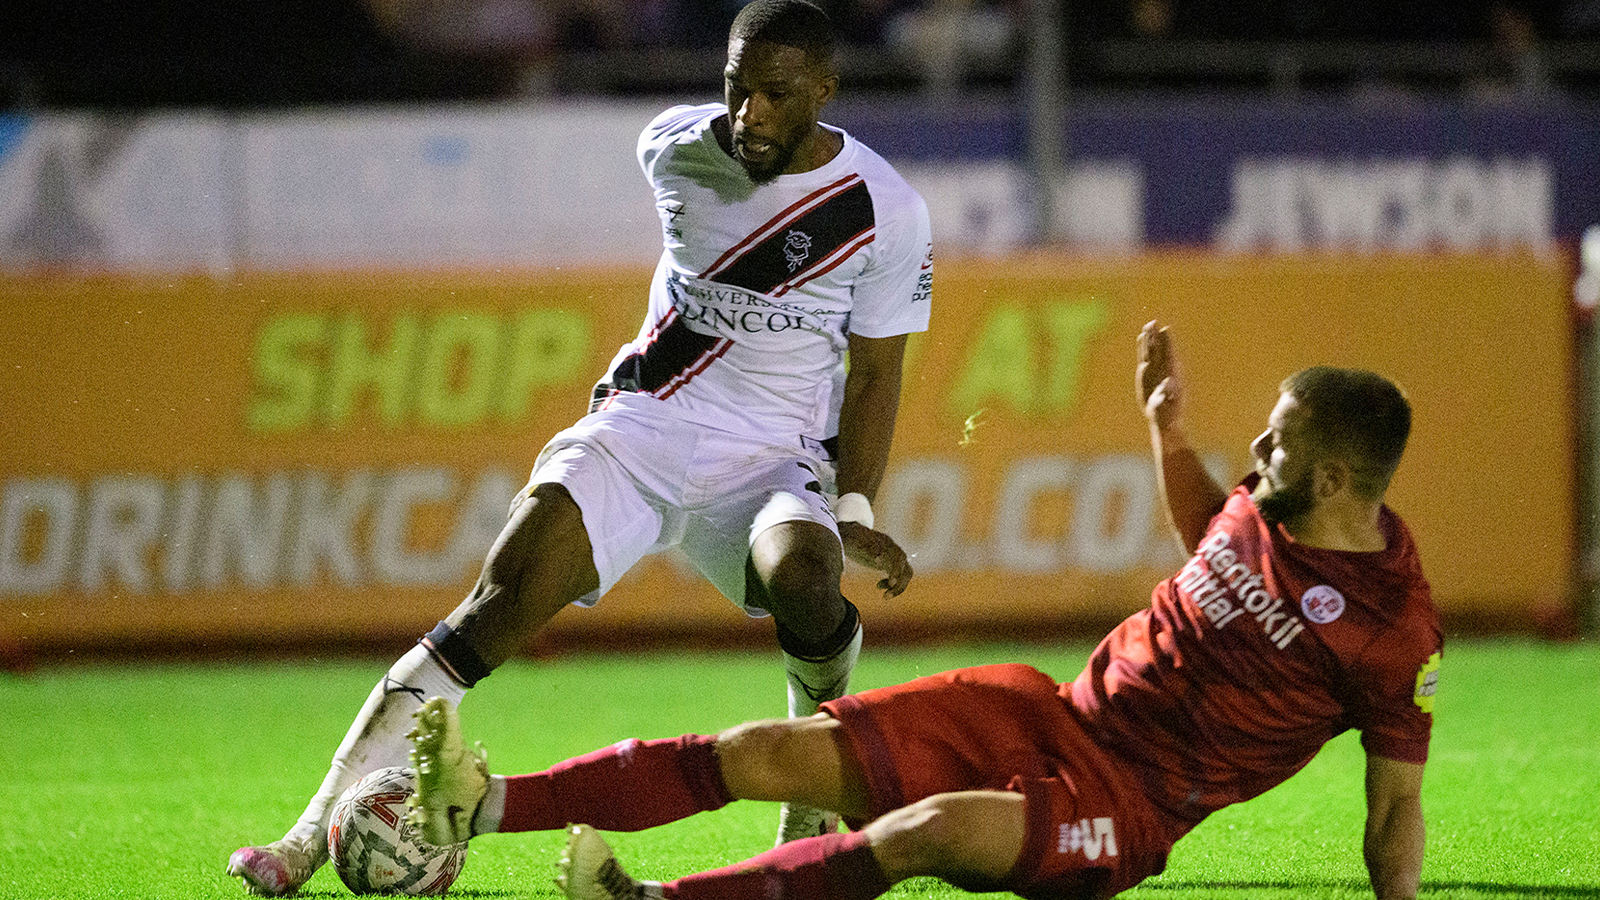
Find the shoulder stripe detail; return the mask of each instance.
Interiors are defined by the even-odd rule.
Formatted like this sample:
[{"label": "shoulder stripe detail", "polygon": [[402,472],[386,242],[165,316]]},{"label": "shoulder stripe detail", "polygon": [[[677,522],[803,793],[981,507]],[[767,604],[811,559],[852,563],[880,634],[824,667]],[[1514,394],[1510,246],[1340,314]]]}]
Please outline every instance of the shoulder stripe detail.
[{"label": "shoulder stripe detail", "polygon": [[771,236],[787,222],[844,190],[855,183],[862,182],[861,175],[852,173],[810,194],[786,208],[724,253],[711,267],[701,274],[701,278],[712,278],[747,248]]},{"label": "shoulder stripe detail", "polygon": [[792,290],[836,266],[841,248],[852,254],[871,243],[868,238],[875,233],[875,209],[867,183],[855,174],[790,206],[784,215],[771,220],[736,246],[736,255],[725,254],[719,263],[700,277],[766,295],[781,289]]},{"label": "shoulder stripe detail", "polygon": [[808,228],[825,207],[830,212],[823,220],[832,227],[844,226],[848,235],[872,225],[872,197],[867,190],[867,183],[858,175],[848,175],[792,203],[723,253],[700,277],[767,291],[783,280],[781,276],[764,285],[745,283],[751,272],[740,275],[729,273],[752,266],[751,259],[777,252],[780,258],[784,231],[805,222]]}]

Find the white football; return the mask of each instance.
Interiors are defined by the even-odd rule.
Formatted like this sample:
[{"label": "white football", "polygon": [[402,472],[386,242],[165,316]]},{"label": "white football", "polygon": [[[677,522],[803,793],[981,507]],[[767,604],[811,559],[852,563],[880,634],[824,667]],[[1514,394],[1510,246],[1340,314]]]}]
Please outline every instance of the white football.
[{"label": "white football", "polygon": [[460,874],[467,856],[467,842],[444,846],[429,844],[405,820],[407,798],[414,792],[414,769],[396,766],[377,770],[361,778],[341,795],[334,807],[329,825],[328,842],[331,861],[342,882],[355,894],[399,894],[417,896],[443,895]]}]

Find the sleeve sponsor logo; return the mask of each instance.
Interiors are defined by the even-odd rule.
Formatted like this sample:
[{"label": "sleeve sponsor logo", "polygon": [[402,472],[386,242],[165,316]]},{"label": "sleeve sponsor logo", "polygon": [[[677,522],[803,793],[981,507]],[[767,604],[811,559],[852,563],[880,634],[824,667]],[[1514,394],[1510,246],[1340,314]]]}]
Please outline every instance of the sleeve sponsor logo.
[{"label": "sleeve sponsor logo", "polygon": [[1432,714],[1434,710],[1434,703],[1439,675],[1441,655],[1435,651],[1421,667],[1416,675],[1414,699],[1415,704],[1425,713]]}]

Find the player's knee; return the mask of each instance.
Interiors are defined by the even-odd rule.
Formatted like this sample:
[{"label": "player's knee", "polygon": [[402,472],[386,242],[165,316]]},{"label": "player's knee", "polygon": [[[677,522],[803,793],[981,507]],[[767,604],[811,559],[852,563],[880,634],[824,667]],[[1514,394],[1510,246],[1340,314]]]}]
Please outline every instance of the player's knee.
[{"label": "player's knee", "polygon": [[579,508],[560,485],[540,485],[513,511],[510,519],[488,554],[480,581],[490,589],[520,603],[549,603],[559,607],[598,587],[598,577],[593,560],[593,553]]},{"label": "player's knee", "polygon": [[787,565],[777,570],[767,582],[766,599],[767,607],[780,627],[780,641],[786,649],[804,656],[815,656],[833,647],[824,648],[847,615],[847,604],[839,589],[837,580],[829,580],[802,560],[796,560],[792,566]]},{"label": "player's knee", "polygon": [[900,878],[922,875],[940,875],[950,870],[953,855],[949,845],[956,837],[949,812],[939,806],[936,798],[928,798],[886,814],[866,827],[878,861],[888,876]]},{"label": "player's knee", "polygon": [[842,599],[839,594],[839,580],[843,564],[842,552],[837,539],[825,527],[807,522],[791,522],[769,528],[758,537],[751,547],[750,575],[758,580],[769,608],[777,617],[797,620],[838,616],[842,610]]},{"label": "player's knee", "polygon": [[925,875],[959,879],[998,879],[1008,873],[1016,858],[1009,839],[994,842],[989,835],[994,831],[1008,832],[999,810],[970,800],[965,794],[944,794],[927,798],[885,815],[866,827],[875,852],[886,873],[896,878]]},{"label": "player's knee", "polygon": [[814,782],[828,767],[818,757],[819,742],[811,732],[812,719],[774,719],[735,726],[719,735],[716,746],[724,784],[732,796],[739,799],[780,800],[798,799],[812,795],[818,787]]},{"label": "player's knee", "polygon": [[832,575],[821,554],[811,552],[793,551],[779,558],[763,578],[763,584],[774,600],[798,607],[825,607],[836,598],[839,592],[838,580]]}]

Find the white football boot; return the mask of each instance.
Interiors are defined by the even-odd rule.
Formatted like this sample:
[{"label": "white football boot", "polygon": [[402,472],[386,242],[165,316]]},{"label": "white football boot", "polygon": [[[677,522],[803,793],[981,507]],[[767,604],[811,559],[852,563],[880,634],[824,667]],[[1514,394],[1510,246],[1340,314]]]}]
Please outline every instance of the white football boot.
[{"label": "white football boot", "polygon": [[840,818],[837,814],[796,803],[785,802],[780,807],[780,818],[776,846],[793,841],[833,833],[839,830]]},{"label": "white football boot", "polygon": [[663,895],[660,883],[639,881],[628,875],[616,860],[613,851],[596,830],[588,825],[569,825],[567,846],[558,864],[555,882],[569,900],[661,900]]},{"label": "white football boot", "polygon": [[441,846],[464,842],[472,836],[472,819],[487,792],[489,779],[484,750],[480,744],[469,750],[463,743],[455,707],[442,697],[433,697],[414,714],[417,723],[408,736],[412,740],[411,763],[416,772],[416,789],[408,801],[407,821],[418,829],[427,842]]},{"label": "white football boot", "polygon": [[267,897],[281,897],[293,894],[308,881],[314,872],[327,858],[326,848],[311,848],[291,839],[285,838],[264,846],[249,846],[238,849],[230,856],[226,871],[229,876],[241,878],[245,890],[250,894]]}]

